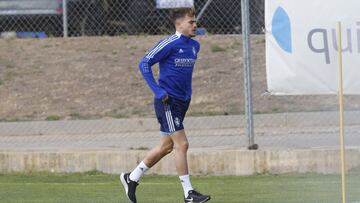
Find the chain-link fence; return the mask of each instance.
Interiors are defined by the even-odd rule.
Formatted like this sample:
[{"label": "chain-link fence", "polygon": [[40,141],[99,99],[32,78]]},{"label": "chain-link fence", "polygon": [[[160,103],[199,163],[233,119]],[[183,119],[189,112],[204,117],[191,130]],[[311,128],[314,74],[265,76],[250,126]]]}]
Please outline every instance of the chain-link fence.
[{"label": "chain-link fence", "polygon": [[[153,36],[149,38],[148,34],[166,34],[174,32],[174,28],[169,18],[170,9],[158,9],[154,0],[132,1],[92,0],[83,1],[79,0],[55,1],[44,0],[24,1],[1,1],[1,32],[13,31],[25,37],[63,36],[64,24],[69,36],[120,36],[120,38],[86,38],[70,39],[72,43],[53,38],[48,41],[33,41],[23,47],[22,41],[2,41],[3,56],[0,80],[2,89],[0,93],[3,98],[1,120],[6,121],[95,119],[107,117],[118,118],[141,117],[153,117],[152,98],[136,69],[137,62],[161,37]],[[242,77],[240,56],[241,44],[241,5],[240,1],[200,0],[195,2],[197,13],[202,13],[198,20],[199,26],[205,28],[210,36],[199,38],[202,45],[202,56],[199,60],[199,69],[194,74],[194,89],[201,89],[199,96],[195,95],[188,116],[195,117],[191,122],[187,120],[187,130],[197,141],[192,142],[193,147],[236,147],[246,146],[247,138],[244,129],[243,102],[241,96],[242,82],[237,80]],[[14,148],[27,146],[28,141],[18,143],[12,139],[19,140],[12,135],[22,135],[31,139],[32,131],[20,126],[16,130],[4,123],[3,128],[2,147]],[[111,122],[104,122],[102,133],[87,133],[74,130],[76,135],[88,137],[81,142],[85,148],[99,142],[97,137],[106,134],[120,133]],[[254,15],[252,33],[262,33],[264,20],[264,8],[263,1],[252,1],[251,6]],[[52,125],[29,125],[25,123],[25,126],[33,126],[38,134],[71,134],[69,131],[59,131]],[[132,137],[127,132],[137,128],[137,121],[129,122],[121,136]],[[65,137],[55,135],[57,142],[50,138],[55,146],[62,148],[72,144],[60,141]],[[125,92],[116,84],[121,81],[123,87],[131,87],[139,91]],[[84,122],[79,129],[92,129],[91,132],[97,132],[90,123]],[[6,105],[10,102],[12,92],[17,92],[16,104],[12,106]],[[222,97],[230,96],[235,98],[220,107]],[[51,142],[44,145],[34,139],[36,147],[51,146]],[[153,142],[145,141],[139,145],[150,148]],[[216,88],[224,94],[208,95]],[[107,91],[97,91],[97,85],[106,87]],[[130,145],[124,148],[136,147],[137,141]],[[130,71],[129,75],[122,76],[122,71]],[[238,58],[229,64],[228,60],[234,57]],[[74,126],[68,126],[64,129],[74,129]],[[46,29],[51,23],[53,29]],[[157,134],[158,128],[151,128]],[[112,141],[103,146],[113,145]],[[49,79],[41,79],[47,74]],[[131,97],[138,98],[133,103]],[[42,82],[35,83],[36,78]],[[65,126],[73,124],[65,122]],[[207,118],[210,114],[216,116]],[[121,147],[120,141],[116,146]],[[84,94],[79,92],[89,92]]]},{"label": "chain-link fence", "polygon": [[[142,81],[135,69],[130,69],[125,67],[135,66],[140,57],[160,38],[155,36],[151,39],[140,39],[141,34],[168,34],[174,31],[169,16],[169,9],[158,9],[154,0],[132,1],[128,0],[75,0],[60,1],[56,0],[19,0],[15,1],[0,0],[1,32],[14,31],[18,33],[30,32],[34,34],[44,32],[46,36],[63,36],[63,19],[65,19],[69,36],[125,36],[124,38],[80,39],[62,47],[57,42],[29,43],[29,49],[22,47],[3,42],[4,50],[0,82],[1,86],[14,85],[18,78],[42,77],[40,75],[24,74],[24,70],[31,73],[30,66],[23,65],[29,62],[38,66],[44,66],[48,68],[40,71],[52,76],[57,74],[51,72],[59,69],[46,53],[54,57],[63,57],[67,62],[63,61],[63,66],[70,66],[65,70],[72,71],[71,67],[79,67],[79,72],[85,79],[76,84],[76,74],[63,76],[58,75],[53,79],[62,85],[65,80],[74,87],[88,86],[92,89],[95,76],[103,73],[98,67],[113,67],[106,70],[113,75],[121,74],[122,70],[114,68],[118,65],[133,71],[131,81]],[[262,147],[332,147],[337,146],[337,99],[332,96],[273,96],[266,94],[265,48],[264,25],[264,0],[250,1],[250,22],[252,54],[252,78],[255,142]],[[243,135],[239,145],[246,146],[246,134],[244,130],[244,100],[242,96],[243,82],[243,73],[241,67],[242,43],[240,35],[242,31],[241,16],[241,2],[234,0],[225,1],[219,0],[197,0],[194,5],[200,14],[199,27],[204,27],[209,35],[199,37],[202,47],[202,53],[198,65],[198,71],[194,73],[194,90],[198,89],[213,94],[204,99],[205,95],[195,96],[189,116],[220,115],[239,115],[229,128],[237,129],[231,135]],[[67,118],[71,119],[88,118],[146,116],[152,115],[151,102],[134,107],[125,104],[115,106],[116,102],[89,103],[85,104],[92,108],[96,113],[72,106],[62,113],[48,108],[48,114],[34,106],[32,111],[22,113],[3,110],[1,120],[28,119],[52,119],[52,114],[57,118]],[[350,96],[345,98],[348,113],[350,135],[348,142],[355,146],[359,145],[356,138],[359,101],[357,96]],[[99,80],[104,86],[110,87],[116,82],[116,77],[107,81]],[[106,100],[126,98],[120,94],[115,94],[112,98],[102,95]],[[135,88],[145,84],[129,82],[124,84]],[[222,97],[230,97],[234,98],[220,105]],[[139,99],[150,98],[142,96],[142,91],[136,95]],[[53,93],[49,95],[42,93],[43,97],[53,97]],[[70,52],[74,44],[79,49]],[[85,97],[80,99],[75,97],[75,100],[89,100]],[[42,60],[40,64],[36,64],[36,59]],[[100,60],[90,62],[98,56]],[[219,91],[214,95],[211,90]],[[65,9],[67,16],[63,18]],[[19,57],[13,61],[11,57]],[[7,95],[3,91],[3,99]],[[90,57],[85,59],[82,54]],[[87,67],[84,71],[80,67]],[[33,89],[39,88],[32,85]],[[121,48],[113,45],[118,44]],[[30,54],[26,55],[27,50]]]},{"label": "chain-link fence", "polygon": [[46,35],[53,36],[62,36],[62,4],[61,0],[48,0],[50,1],[42,0],[33,1],[21,0],[0,0],[0,32],[18,32],[17,34],[21,36],[24,32],[33,32],[36,37],[45,37]]},{"label": "chain-link fence", "polygon": [[[158,9],[154,0],[133,1],[127,0],[69,0],[65,1],[55,0],[20,0],[14,1],[0,0],[0,28],[3,33],[14,31],[23,36],[41,37],[40,33],[45,33],[45,36],[63,36],[63,20],[66,19],[68,36],[126,36],[122,38],[102,39],[97,38],[89,41],[79,39],[68,46],[62,47],[51,42],[47,45],[39,43],[30,44],[28,50],[30,54],[26,55],[23,48],[10,47],[8,42],[1,47],[7,50],[3,55],[2,65],[0,84],[4,87],[7,83],[11,84],[19,75],[26,78],[28,74],[23,74],[26,63],[37,64],[36,57],[42,62],[36,65],[48,67],[43,72],[50,75],[55,75],[52,69],[58,69],[46,54],[51,52],[53,56],[61,56],[72,63],[62,63],[71,67],[81,66],[86,67],[87,74],[99,75],[102,71],[97,70],[98,67],[119,65],[124,67],[135,66],[140,57],[160,38],[155,36],[151,39],[139,39],[140,34],[167,34],[175,31],[169,17],[169,9]],[[273,96],[266,94],[266,87],[264,21],[264,0],[250,1],[250,25],[252,56],[252,81],[255,142],[262,147],[321,147],[337,146],[337,99],[332,96]],[[244,111],[244,100],[242,96],[243,82],[243,73],[241,68],[242,44],[240,35],[242,31],[241,16],[241,1],[231,0],[227,1],[217,0],[196,0],[195,5],[197,12],[201,14],[198,20],[199,27],[204,27],[209,35],[199,37],[202,47],[202,55],[199,59],[198,71],[194,73],[194,88],[206,91],[219,90],[218,94],[198,99],[195,95],[189,115],[193,116],[214,115],[242,115]],[[49,111],[48,115],[39,114],[43,111],[34,106],[34,110],[20,114],[10,110],[2,115],[1,120],[28,119],[51,119],[53,114],[56,117],[74,119],[85,118],[147,116],[152,115],[151,102],[131,108],[128,103],[126,107],[102,102],[104,108],[98,108],[99,103],[87,104],[97,113],[91,113],[75,107],[65,112]],[[358,96],[346,97],[346,106],[351,124],[348,128],[353,136],[349,136],[349,142],[357,146],[356,136],[357,128],[357,115],[359,100]],[[242,116],[238,116],[229,128],[238,129],[229,134],[243,135],[239,145],[246,145],[246,134],[243,129],[245,120]],[[94,79],[89,76],[83,83],[74,83],[77,74],[73,76],[57,76],[53,80],[67,81],[75,87],[87,85],[91,88]],[[234,99],[219,106],[221,98],[230,96]],[[83,54],[93,58],[98,57],[102,60],[92,61],[78,56]],[[114,68],[106,70],[114,75],[121,74],[121,70]],[[133,76],[132,80],[141,81],[135,69],[131,69]],[[129,82],[125,84],[136,88],[144,83]],[[109,78],[103,85],[109,87],[114,83]],[[121,99],[125,96],[115,94],[112,98]],[[79,50],[69,51],[75,43]],[[137,97],[144,99],[139,92]],[[112,99],[105,96],[107,102]],[[12,61],[11,57],[19,57]],[[63,54],[58,53],[63,48]],[[42,94],[45,98],[50,95]],[[113,46],[117,43],[121,47]],[[63,18],[66,10],[66,18]],[[41,50],[44,46],[47,50]],[[88,100],[85,96],[82,100]]]},{"label": "chain-link fence", "polygon": [[[0,149],[8,150],[29,149],[121,149],[125,150],[138,149],[150,149],[158,142],[159,132],[153,110],[153,96],[143,80],[136,66],[141,57],[166,34],[174,33],[174,28],[169,18],[170,9],[158,9],[154,0],[65,0],[0,0],[0,32],[7,38],[10,32],[19,37],[28,37],[49,38],[44,40],[0,39],[0,121]],[[247,148],[249,143],[245,112],[243,55],[242,24],[242,9],[240,0],[195,0],[195,8],[200,15],[198,21],[198,26],[206,29],[206,34],[197,38],[201,45],[201,50],[193,77],[194,96],[184,125],[192,148]],[[335,149],[339,148],[339,129],[338,100],[336,96],[274,96],[267,94],[265,60],[264,0],[251,0],[249,5],[251,42],[251,49],[252,98],[254,129],[254,141],[262,149],[310,149],[314,150]],[[359,132],[360,128],[360,96],[345,96],[345,130],[347,147],[356,148],[360,146]],[[65,32],[70,38],[62,39]],[[317,163],[313,162],[313,167],[317,168]],[[81,36],[95,36],[90,38]]]},{"label": "chain-link fence", "polygon": [[[154,0],[144,0],[138,1],[124,0],[29,0],[0,0],[0,32],[10,31],[21,32],[29,32],[44,33],[48,36],[63,36],[65,29],[69,36],[111,36],[129,34],[167,34],[173,32],[174,28],[169,17],[169,13],[170,9],[158,9]],[[234,0],[223,1],[221,0],[195,0],[195,7],[198,12],[203,12],[199,21],[199,26],[203,27],[211,34],[241,34],[241,8],[240,1]],[[263,16],[264,8],[263,0],[251,1],[252,17],[252,33],[261,33],[264,22]]]}]

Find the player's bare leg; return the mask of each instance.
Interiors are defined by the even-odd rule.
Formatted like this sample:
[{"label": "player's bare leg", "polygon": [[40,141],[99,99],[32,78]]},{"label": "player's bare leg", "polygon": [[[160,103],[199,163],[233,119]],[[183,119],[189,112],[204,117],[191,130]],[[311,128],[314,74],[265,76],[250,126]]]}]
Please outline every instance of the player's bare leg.
[{"label": "player's bare leg", "polygon": [[210,200],[210,196],[206,195],[202,195],[202,194],[194,190],[191,184],[188,167],[187,156],[187,152],[189,147],[189,143],[188,141],[184,130],[180,130],[170,136],[173,141],[175,148],[175,161],[176,169],[178,173],[184,192],[184,202],[187,203],[202,203],[207,201]]},{"label": "player's bare leg", "polygon": [[149,151],[144,159],[144,163],[150,168],[155,165],[158,161],[162,159],[163,157],[172,152],[174,144],[172,140],[169,135],[163,135],[161,138],[160,143],[155,147]]},{"label": "player's bare leg", "polygon": [[157,163],[162,158],[171,152],[173,148],[173,142],[169,135],[165,135],[163,136],[162,136],[159,144],[148,152],[144,160],[130,173],[122,173],[120,176],[120,180],[122,184],[124,187],[125,192],[128,198],[131,202],[135,203],[137,202],[136,197],[136,188],[141,177],[146,171]]},{"label": "player's bare leg", "polygon": [[189,174],[188,169],[187,157],[187,153],[189,145],[186,135],[184,130],[180,130],[171,135],[170,136],[174,144],[175,150],[175,163],[177,172],[179,176],[186,175],[188,175]]}]

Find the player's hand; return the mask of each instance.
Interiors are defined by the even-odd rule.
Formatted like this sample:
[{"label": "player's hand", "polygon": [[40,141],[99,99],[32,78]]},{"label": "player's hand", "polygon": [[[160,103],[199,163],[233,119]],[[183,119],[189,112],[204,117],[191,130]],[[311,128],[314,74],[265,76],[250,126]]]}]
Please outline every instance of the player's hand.
[{"label": "player's hand", "polygon": [[167,94],[162,100],[163,103],[166,103],[167,102],[169,98]]},{"label": "player's hand", "polygon": [[166,91],[162,89],[159,89],[155,94],[155,99],[161,100],[162,102],[166,102],[168,99],[168,95]]}]

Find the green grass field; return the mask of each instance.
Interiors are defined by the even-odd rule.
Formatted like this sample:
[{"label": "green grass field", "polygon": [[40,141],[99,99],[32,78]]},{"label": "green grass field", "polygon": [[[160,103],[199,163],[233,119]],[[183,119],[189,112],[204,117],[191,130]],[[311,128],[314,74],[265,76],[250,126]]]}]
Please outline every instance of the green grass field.
[{"label": "green grass field", "polygon": [[[218,203],[315,203],[329,202],[340,203],[340,175],[325,175],[303,174],[301,175],[283,175],[279,176],[269,175],[263,175],[243,177],[228,176],[224,177],[192,177],[193,186],[203,193],[210,194],[213,199],[209,202]],[[78,174],[58,174],[44,173],[22,174],[0,174],[0,203],[30,202],[39,203],[81,203],[102,202],[109,203],[113,202],[126,203],[127,201],[117,175],[110,175],[93,172]],[[142,179],[137,191],[138,203],[178,203],[182,202],[182,190],[177,176],[146,176]],[[360,174],[350,174],[348,180],[348,195],[349,203],[360,203]]]}]

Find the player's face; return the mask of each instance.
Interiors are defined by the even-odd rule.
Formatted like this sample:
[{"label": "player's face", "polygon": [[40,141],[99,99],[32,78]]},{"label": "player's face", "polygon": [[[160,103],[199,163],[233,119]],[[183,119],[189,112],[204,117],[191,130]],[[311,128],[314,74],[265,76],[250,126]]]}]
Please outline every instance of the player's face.
[{"label": "player's face", "polygon": [[191,17],[187,15],[183,18],[179,19],[179,27],[182,34],[189,37],[194,37],[196,36],[196,32],[197,24],[195,18],[196,17]]}]

